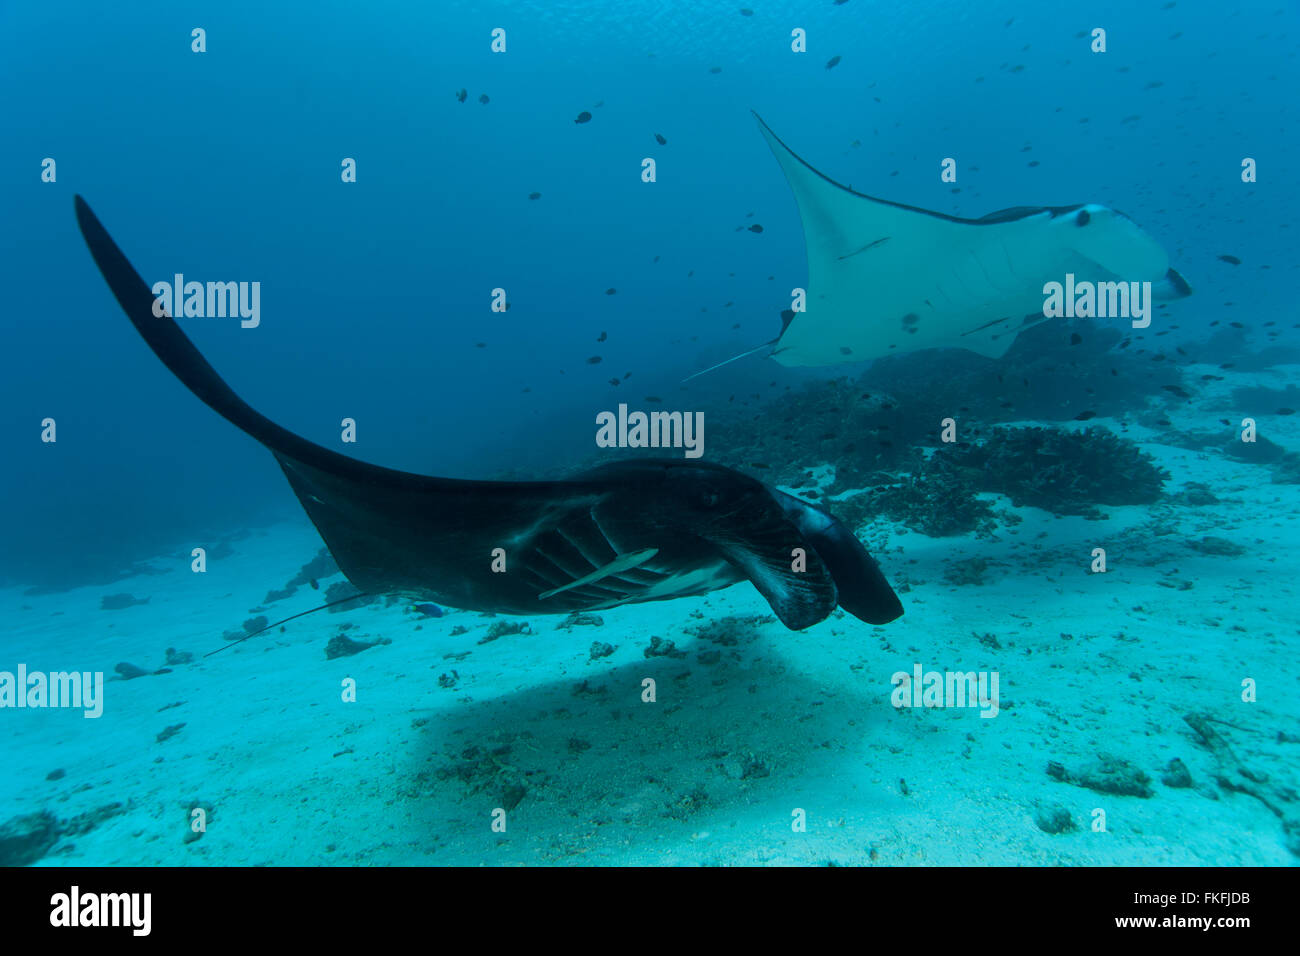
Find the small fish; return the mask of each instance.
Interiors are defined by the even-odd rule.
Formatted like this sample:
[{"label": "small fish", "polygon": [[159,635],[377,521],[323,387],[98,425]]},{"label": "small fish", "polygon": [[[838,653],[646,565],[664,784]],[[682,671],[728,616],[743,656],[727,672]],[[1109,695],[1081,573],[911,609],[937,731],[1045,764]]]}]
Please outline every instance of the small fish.
[{"label": "small fish", "polygon": [[605,342],[607,339],[607,332],[601,331],[596,341],[599,342]]},{"label": "small fish", "polygon": [[540,199],[542,194],[539,191],[530,193],[528,198],[531,200],[536,200]]},{"label": "small fish", "polygon": [[1220,254],[1217,258],[1221,261],[1236,265],[1241,265],[1241,259],[1233,255],[1227,254]]},{"label": "small fish", "polygon": [[592,113],[585,111],[579,113],[575,120],[574,119],[575,124],[584,124],[588,122],[592,119]]},{"label": "small fish", "polygon": [[654,134],[656,140],[659,145],[666,145],[667,142],[665,137],[658,133]]},{"label": "small fish", "polygon": [[1277,410],[1276,414],[1283,416],[1287,416],[1295,414],[1295,410],[1289,407],[1282,407]]},{"label": "small fish", "polygon": [[758,462],[749,462],[749,467],[757,469],[770,469],[770,466],[766,464]]},{"label": "small fish", "polygon": [[1190,398],[1191,396],[1186,390],[1177,385],[1163,385],[1161,388],[1181,398]]},{"label": "small fish", "polygon": [[1096,417],[1097,412],[1091,411],[1084,411],[1073,417],[1075,421],[1086,421]]},{"label": "small fish", "polygon": [[1083,340],[1081,335],[1077,333],[1072,333],[1071,335],[1070,342],[1071,346],[1075,346],[1081,344]]},{"label": "small fish", "polygon": [[593,365],[600,364],[602,360],[602,357],[598,355],[592,356],[587,359],[587,364]]},{"label": "small fish", "polygon": [[479,98],[479,102],[484,105],[487,105],[490,101],[490,100],[487,94],[481,94]]},{"label": "small fish", "polygon": [[743,16],[749,17],[753,15],[753,10],[749,8],[740,8],[739,13]]},{"label": "small fish", "polygon": [[620,380],[617,378],[611,378],[608,383],[613,386],[617,386],[620,385]]},{"label": "small fish", "polygon": [[841,60],[841,55],[836,55],[831,58],[825,65],[825,69],[829,70],[835,67]]},{"label": "small fish", "polygon": [[458,102],[463,103],[467,101],[468,92],[466,89],[462,88],[456,95]]},{"label": "small fish", "polygon": [[606,295],[614,295],[618,291],[613,287],[609,287],[605,292]]},{"label": "small fish", "polygon": [[432,603],[420,603],[412,606],[412,610],[418,613],[423,617],[428,618],[437,618],[443,616],[443,609],[437,605]]},{"label": "small fish", "polygon": [[756,223],[751,225],[747,228],[750,232],[758,234],[763,232],[763,228],[762,225]]},{"label": "small fish", "polygon": [[717,66],[713,66],[715,67],[711,67],[709,72],[712,74],[719,74],[722,72],[722,68]]},{"label": "small fish", "polygon": [[486,343],[482,342],[478,342],[474,344],[478,348],[485,348],[487,347]]},{"label": "small fish", "polygon": [[647,395],[644,400],[648,403],[661,404],[663,401],[661,397],[654,395]]}]

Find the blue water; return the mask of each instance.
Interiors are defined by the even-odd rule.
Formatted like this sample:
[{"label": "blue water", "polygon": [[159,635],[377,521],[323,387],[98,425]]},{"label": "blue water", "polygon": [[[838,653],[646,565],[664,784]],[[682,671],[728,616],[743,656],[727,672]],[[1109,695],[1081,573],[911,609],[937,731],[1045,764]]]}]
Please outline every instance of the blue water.
[{"label": "blue water", "polygon": [[[807,282],[799,212],[750,110],[827,175],[866,193],[970,218],[1004,207],[1098,202],[1124,211],[1160,241],[1195,290],[1162,346],[1193,348],[1235,321],[1263,371],[1296,359],[1297,65],[1300,10],[1284,0],[1237,3],[816,2],[654,3],[225,3],[181,9],[160,0],[121,5],[57,2],[0,6],[0,226],[4,232],[0,421],[6,453],[0,473],[0,577],[14,606],[47,593],[110,585],[136,561],[186,560],[193,540],[302,519],[301,509],[268,453],[186,393],[126,323],[78,236],[71,196],[82,194],[149,282],[175,274],[262,282],[262,325],[247,330],[231,319],[193,320],[185,330],[234,389],[268,417],[315,441],[335,446],[340,418],[360,421],[362,440],[347,452],[395,468],[458,477],[556,475],[596,459],[594,415],[653,394],[711,417],[746,397],[866,369],[796,370],[754,356],[681,388],[684,376],[776,336],[789,289]],[[1263,468],[1237,495],[1283,496]],[[961,157],[960,193],[938,179],[939,158]],[[1123,623],[1121,595],[1092,629],[1111,632]],[[1104,26],[1109,51],[1092,54],[1086,32]],[[253,608],[277,579],[232,599]],[[790,53],[789,31],[807,30],[808,53]],[[780,405],[755,401],[746,414],[780,418]],[[1258,182],[1240,182],[1244,156],[1258,160]],[[495,287],[508,289],[509,312],[489,310]],[[640,181],[642,158],[657,159],[657,183]],[[357,183],[339,181],[343,158],[356,158]],[[39,440],[44,418],[57,420],[57,444]],[[491,52],[492,28],[506,29],[507,52]],[[207,52],[191,52],[193,27],[206,29]],[[1278,758],[1295,783],[1295,745]],[[57,181],[41,182],[44,158],[57,161]],[[1292,619],[1297,607],[1279,598],[1271,614]],[[1024,602],[1032,607],[1039,582],[1024,578]],[[1207,423],[1240,410],[1204,409]],[[90,614],[75,629],[102,627]]]}]

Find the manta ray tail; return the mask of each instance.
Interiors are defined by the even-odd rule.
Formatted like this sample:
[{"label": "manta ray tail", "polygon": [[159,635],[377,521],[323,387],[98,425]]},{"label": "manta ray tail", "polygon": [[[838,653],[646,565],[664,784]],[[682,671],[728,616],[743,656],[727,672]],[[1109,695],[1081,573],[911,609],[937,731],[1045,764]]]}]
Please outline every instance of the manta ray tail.
[{"label": "manta ray tail", "polygon": [[333,601],[299,612],[250,632],[218,648],[203,655],[206,658],[244,642],[265,632],[301,617],[371,596],[365,593],[357,593],[344,598]]},{"label": "manta ray tail", "polygon": [[750,349],[691,375],[682,380],[682,384],[740,360],[763,350],[774,347],[779,339],[774,339],[754,348]]},{"label": "manta ray tail", "polygon": [[776,348],[789,325],[796,315],[792,310],[784,310],[781,314],[782,324],[781,333],[774,339],[725,360],[710,367],[697,372],[682,380],[682,384],[763,350],[769,348],[773,350],[768,356],[776,354]]}]

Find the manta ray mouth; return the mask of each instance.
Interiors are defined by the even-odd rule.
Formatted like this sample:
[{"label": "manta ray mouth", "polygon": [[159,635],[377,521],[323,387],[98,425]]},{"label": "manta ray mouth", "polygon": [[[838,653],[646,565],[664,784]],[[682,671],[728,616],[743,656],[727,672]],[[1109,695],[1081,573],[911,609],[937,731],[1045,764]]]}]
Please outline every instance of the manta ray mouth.
[{"label": "manta ray mouth", "polygon": [[818,556],[828,569],[836,587],[838,605],[864,622],[876,625],[888,624],[903,615],[903,606],[875,560],[852,532],[829,512],[781,491],[769,489],[773,497],[816,551]]}]

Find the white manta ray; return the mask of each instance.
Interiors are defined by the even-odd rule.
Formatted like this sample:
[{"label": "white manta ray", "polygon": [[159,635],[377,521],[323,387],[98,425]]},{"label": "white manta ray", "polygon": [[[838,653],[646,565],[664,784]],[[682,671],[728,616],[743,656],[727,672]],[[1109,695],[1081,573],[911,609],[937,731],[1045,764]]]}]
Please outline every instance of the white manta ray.
[{"label": "white manta ray", "polygon": [[1075,276],[1075,282],[1151,282],[1151,297],[1161,300],[1190,295],[1190,285],[1172,268],[1163,247],[1124,214],[1098,204],[1051,207],[1016,207],[969,220],[864,195],[833,181],[792,152],[755,113],[762,132],[782,168],[796,198],[805,235],[808,264],[808,293],[804,313],[786,313],[782,334],[771,343],[773,359],[789,366],[823,366],[937,347],[964,348],[992,358],[1003,356],[1020,330],[1044,320],[1045,284]]}]

